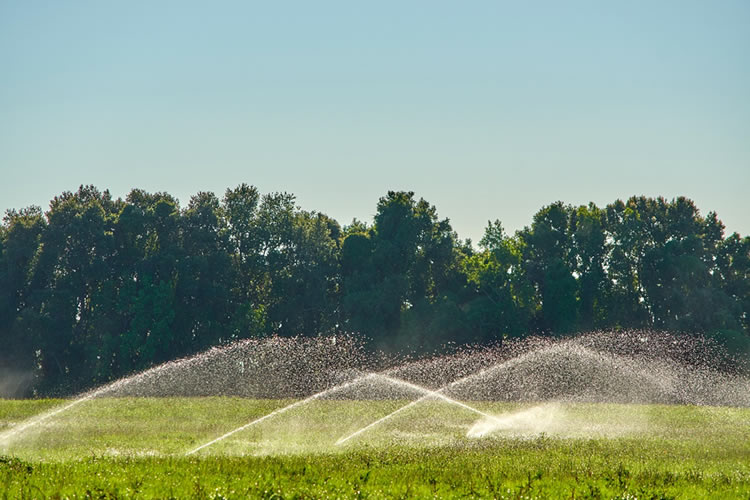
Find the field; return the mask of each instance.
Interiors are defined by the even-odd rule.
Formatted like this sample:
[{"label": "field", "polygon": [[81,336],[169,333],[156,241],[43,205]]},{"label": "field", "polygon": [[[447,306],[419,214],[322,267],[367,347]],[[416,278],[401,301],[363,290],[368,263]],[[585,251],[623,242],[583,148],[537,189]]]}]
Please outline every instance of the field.
[{"label": "field", "polygon": [[88,400],[35,424],[9,440],[7,432],[33,417],[67,402],[58,400],[0,401],[0,430],[7,438],[0,442],[0,489],[3,498],[171,498],[290,498],[351,497],[374,498],[413,497],[585,498],[750,498],[750,408],[663,405],[470,403],[473,410],[490,415],[486,418],[455,404],[436,400],[420,402],[342,443],[335,443],[409,403],[391,400],[316,400],[252,425],[194,453],[186,454],[237,428],[294,402],[287,400],[260,400],[224,397],[199,398],[105,398]]}]

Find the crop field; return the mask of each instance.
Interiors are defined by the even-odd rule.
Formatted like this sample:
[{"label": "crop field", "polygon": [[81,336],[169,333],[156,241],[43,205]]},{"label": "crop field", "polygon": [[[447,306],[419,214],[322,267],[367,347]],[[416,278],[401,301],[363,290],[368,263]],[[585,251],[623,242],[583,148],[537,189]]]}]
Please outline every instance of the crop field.
[{"label": "crop field", "polygon": [[[53,414],[70,402],[61,400],[0,400],[0,489],[3,498],[314,498],[473,497],[524,498],[750,498],[750,408],[710,406],[583,403],[502,403],[483,401],[456,403],[434,399],[411,405],[409,400],[315,400],[289,407],[300,401],[227,397],[108,397],[91,399]],[[36,421],[29,418],[47,415]]]}]

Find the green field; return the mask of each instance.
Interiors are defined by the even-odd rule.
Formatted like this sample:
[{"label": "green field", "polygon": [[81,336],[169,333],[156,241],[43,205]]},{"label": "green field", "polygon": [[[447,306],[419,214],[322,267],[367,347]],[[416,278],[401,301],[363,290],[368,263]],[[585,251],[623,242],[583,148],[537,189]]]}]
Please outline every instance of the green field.
[{"label": "green field", "polygon": [[[541,405],[475,402],[470,406],[500,419],[483,417],[456,405],[434,400],[420,402],[338,446],[336,442],[408,403],[404,401],[317,400],[276,415],[189,455],[185,454],[238,427],[289,404],[290,400],[257,400],[218,397],[212,398],[104,398],[87,401],[27,428],[21,435],[0,442],[0,489],[3,498],[130,498],[134,497],[185,498],[456,497],[549,498],[750,498],[750,408],[644,405],[582,404]],[[57,400],[17,401],[0,401],[0,437],[32,417],[66,402]]]}]

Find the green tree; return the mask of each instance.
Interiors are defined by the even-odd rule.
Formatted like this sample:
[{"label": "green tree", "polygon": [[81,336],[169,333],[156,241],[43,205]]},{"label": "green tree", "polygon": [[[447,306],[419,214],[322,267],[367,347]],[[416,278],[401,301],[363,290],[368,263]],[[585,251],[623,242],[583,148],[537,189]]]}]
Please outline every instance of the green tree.
[{"label": "green tree", "polygon": [[275,193],[262,196],[255,218],[254,227],[255,254],[260,272],[255,274],[267,332],[283,335],[304,335],[313,336],[333,331],[338,321],[339,259],[341,229],[336,222],[323,214],[303,211],[295,207],[295,197],[287,193]]},{"label": "green tree", "polygon": [[135,188],[126,198],[127,202],[119,214],[114,230],[116,246],[117,290],[116,320],[121,323],[112,344],[114,372],[119,376],[149,367],[156,363],[184,355],[190,350],[183,344],[176,342],[177,332],[175,317],[177,313],[176,290],[180,264],[184,253],[182,240],[181,217],[177,200],[166,193],[148,193]]},{"label": "green tree", "polygon": [[98,306],[102,303],[109,303],[103,284],[111,277],[110,259],[113,254],[113,223],[121,205],[121,200],[113,200],[107,191],[101,192],[92,186],[81,186],[76,193],[66,192],[52,200],[47,216],[48,225],[41,237],[41,250],[33,273],[32,284],[36,293],[32,309],[38,337],[37,346],[42,375],[47,385],[62,377],[73,390],[91,385],[97,378],[91,374],[107,372],[108,360],[103,360],[99,351],[104,333],[98,327],[107,313],[107,309]]},{"label": "green tree", "polygon": [[508,336],[522,336],[528,333],[530,321],[535,311],[534,290],[521,265],[522,253],[518,239],[506,236],[499,220],[488,224],[483,237],[480,241],[481,252],[465,255],[462,261],[468,287],[472,293],[465,306],[467,318],[471,325],[472,341],[496,341]]},{"label": "green tree", "polygon": [[373,242],[371,236],[371,232],[368,228],[355,226],[357,229],[347,228],[347,234],[342,243],[341,254],[342,291],[341,304],[345,324],[344,329],[353,332],[357,332],[371,336],[382,328],[382,316],[379,310],[378,295],[376,291],[376,281],[377,271],[373,262]]},{"label": "green tree", "polygon": [[230,337],[231,309],[230,290],[233,273],[231,263],[229,238],[220,201],[213,193],[200,192],[191,198],[181,217],[181,226],[183,241],[183,255],[179,262],[178,277],[176,284],[176,304],[175,327],[178,333],[174,341],[186,352],[193,352],[228,341]]},{"label": "green tree", "polygon": [[607,313],[606,325],[610,327],[637,328],[649,325],[649,316],[645,301],[645,292],[641,281],[643,256],[651,244],[645,230],[647,201],[645,197],[637,198],[633,197],[626,203],[620,200],[608,205],[606,209],[606,237],[608,249],[605,265],[607,278],[603,299]]},{"label": "green tree", "polygon": [[6,381],[5,386],[6,394],[0,396],[21,396],[26,394],[32,382],[37,320],[30,307],[33,300],[34,290],[31,285],[31,277],[40,247],[41,236],[45,229],[46,222],[39,207],[29,207],[19,211],[11,210],[7,212],[0,227],[0,342],[4,347],[0,356],[0,378]]},{"label": "green tree", "polygon": [[[415,201],[413,192],[391,191],[379,200],[373,227],[368,229],[360,225],[352,225],[343,243],[342,254],[343,295],[342,302],[347,328],[366,334],[379,344],[408,344],[418,347],[434,346],[461,336],[465,329],[463,314],[459,306],[458,294],[463,284],[456,237],[447,219],[439,220],[435,207],[424,200]],[[438,325],[435,318],[442,318]]]},{"label": "green tree", "polygon": [[275,322],[277,333],[284,335],[301,335],[313,336],[336,331],[339,319],[338,296],[340,284],[339,253],[341,229],[337,223],[325,215],[313,212],[297,211],[294,215],[292,232],[284,272],[277,273],[272,281],[272,291],[275,299],[269,310],[269,317]]},{"label": "green tree", "polygon": [[567,333],[574,330],[577,320],[577,285],[574,277],[568,224],[571,208],[559,201],[544,208],[535,214],[532,225],[519,232],[522,254],[522,264],[526,274],[535,287],[539,308],[539,312],[535,320],[535,327],[541,330],[556,333]]},{"label": "green tree", "polygon": [[607,281],[604,266],[607,255],[606,232],[606,213],[591,202],[588,206],[581,206],[576,209],[571,209],[568,232],[571,256],[570,260],[577,283],[577,299],[578,309],[577,328],[585,331],[606,326],[606,320],[607,312],[604,298],[607,294]]},{"label": "green tree", "polygon": [[232,306],[231,337],[236,338],[245,338],[267,334],[267,318],[266,303],[268,283],[264,260],[261,250],[262,241],[258,218],[260,195],[256,188],[243,183],[233,189],[227,189],[223,201],[223,211],[225,215],[228,234],[228,241],[234,274],[231,297],[234,302]]}]

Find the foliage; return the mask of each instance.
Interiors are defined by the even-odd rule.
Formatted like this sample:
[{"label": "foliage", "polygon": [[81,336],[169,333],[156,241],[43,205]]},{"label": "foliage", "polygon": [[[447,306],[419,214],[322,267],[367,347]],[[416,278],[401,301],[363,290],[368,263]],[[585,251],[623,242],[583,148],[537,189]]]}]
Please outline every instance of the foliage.
[{"label": "foliage", "polygon": [[715,212],[702,216],[691,200],[635,197],[599,208],[594,203],[576,207],[557,202],[540,209],[528,227],[507,236],[499,220],[489,224],[478,249],[459,240],[448,219],[440,219],[434,206],[410,192],[390,191],[378,201],[372,224],[355,220],[344,228],[325,214],[301,210],[289,193],[260,194],[256,188],[242,183],[219,198],[212,193],[197,193],[184,208],[168,193],[149,193],[134,188],[123,201],[88,185],[54,198],[45,214],[37,207],[7,211],[0,232],[0,377],[20,382],[0,389],[0,395],[71,394],[162,362],[238,339],[276,334],[286,336],[355,332],[366,336],[379,348],[434,350],[449,343],[490,342],[531,334],[562,335],[595,329],[649,327],[687,334],[698,333],[715,337],[741,356],[750,354],[750,236],[727,235]]}]

